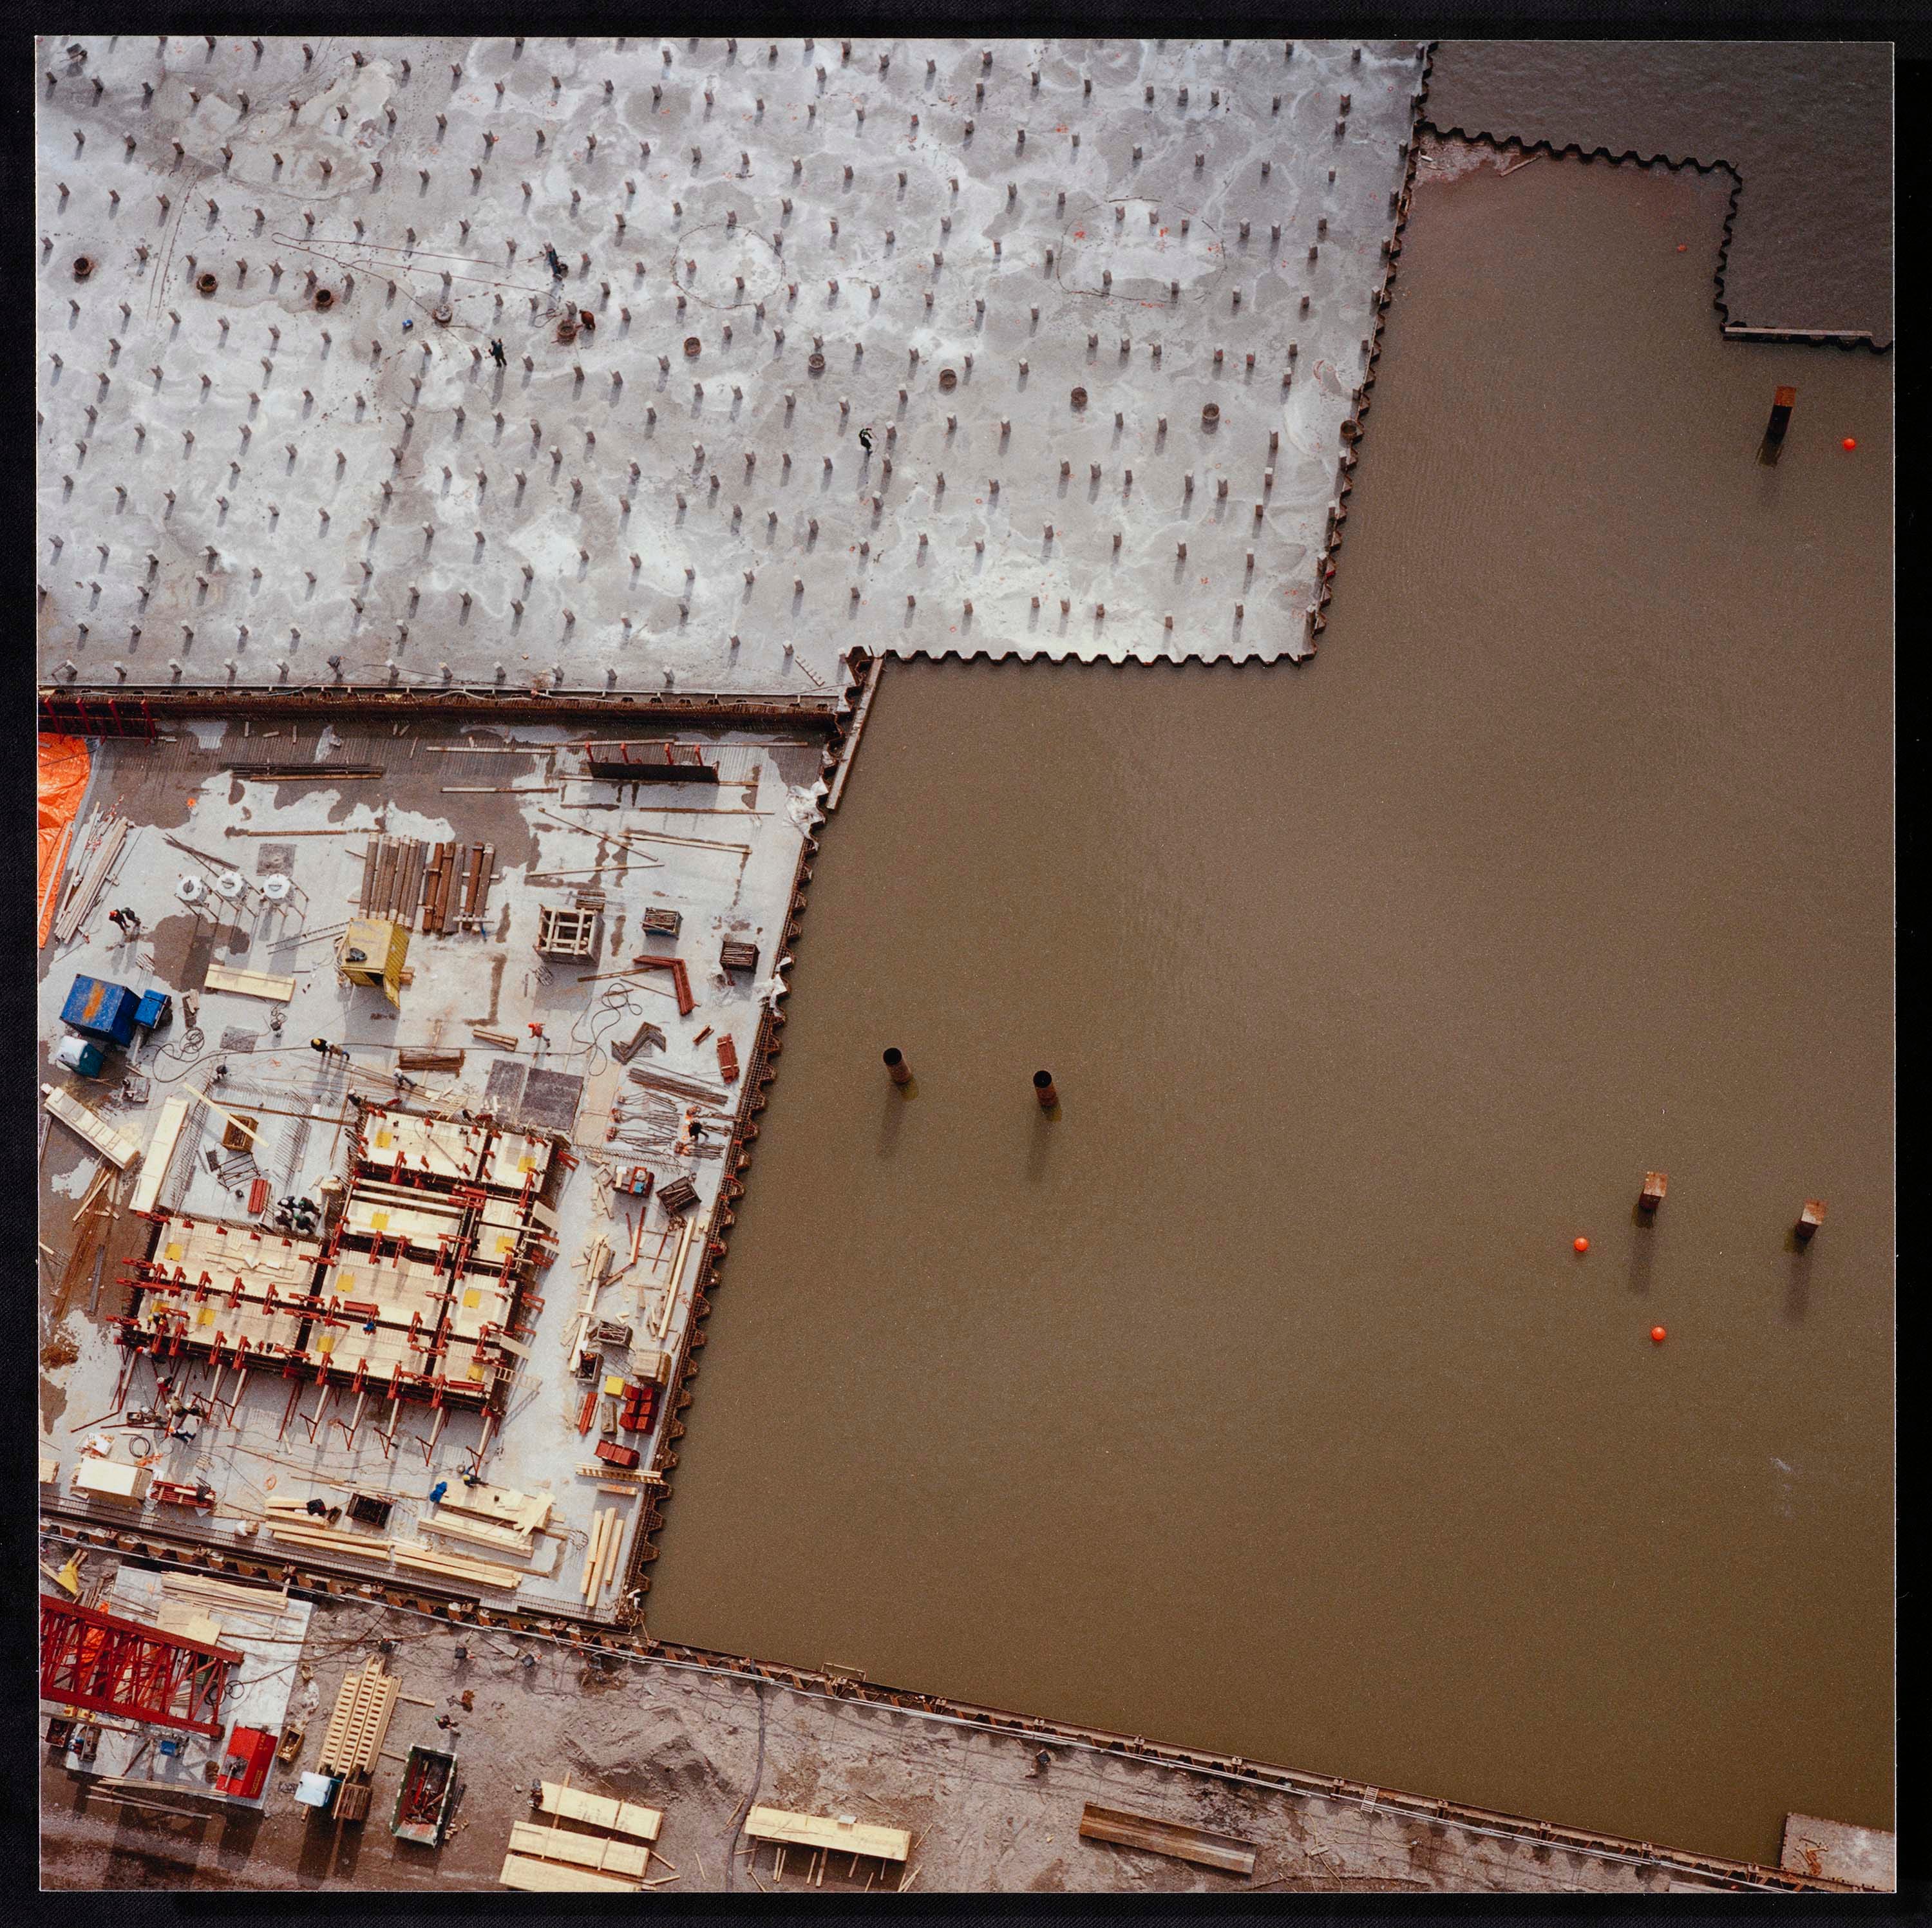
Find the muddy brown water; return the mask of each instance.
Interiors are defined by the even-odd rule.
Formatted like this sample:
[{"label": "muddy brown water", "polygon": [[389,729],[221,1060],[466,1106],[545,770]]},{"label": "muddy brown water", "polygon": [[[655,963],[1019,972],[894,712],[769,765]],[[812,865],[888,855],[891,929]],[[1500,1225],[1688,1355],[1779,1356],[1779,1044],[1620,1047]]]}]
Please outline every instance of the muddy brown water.
[{"label": "muddy brown water", "polygon": [[[1891,1826],[1892,1306],[1890,363],[1865,352],[1725,345],[1709,303],[1724,178],[1548,160],[1418,193],[1321,655],[1303,669],[892,664],[839,816],[827,829],[794,970],[784,1054],[718,1291],[647,1608],[653,1633],[886,1681],[1711,1852],[1773,1862],[1787,1810]],[[1754,460],[1775,385],[1800,391],[1781,464]],[[1831,1207],[1808,1253],[1788,1233],[1808,1195]],[[1648,1167],[1670,1174],[1653,1228],[1633,1208]],[[879,1059],[903,1048],[917,1095],[896,1096]],[[1029,1080],[1054,1075],[1064,1115],[1042,1120]]]}]

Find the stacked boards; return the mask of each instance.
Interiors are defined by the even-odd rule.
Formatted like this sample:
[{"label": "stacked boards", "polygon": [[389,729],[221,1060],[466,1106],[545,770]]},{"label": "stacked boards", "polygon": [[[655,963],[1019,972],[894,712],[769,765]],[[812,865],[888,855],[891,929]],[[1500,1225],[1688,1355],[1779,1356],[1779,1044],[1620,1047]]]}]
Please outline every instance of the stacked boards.
[{"label": "stacked boards", "polygon": [[621,1571],[620,1557],[623,1535],[622,1508],[614,1507],[595,1513],[586,1549],[580,1591],[582,1599],[593,1611],[600,1606],[604,1594],[615,1584]]},{"label": "stacked boards", "polygon": [[641,1888],[663,1819],[661,1811],[542,1780],[538,1788],[538,1810],[552,1818],[549,1826],[529,1821],[513,1824],[500,1880],[506,1887],[525,1891],[635,1893]]},{"label": "stacked boards", "polygon": [[400,1689],[400,1681],[385,1673],[380,1656],[371,1656],[362,1669],[346,1676],[326,1730],[316,1765],[316,1772],[347,1777],[371,1771],[382,1747]]}]

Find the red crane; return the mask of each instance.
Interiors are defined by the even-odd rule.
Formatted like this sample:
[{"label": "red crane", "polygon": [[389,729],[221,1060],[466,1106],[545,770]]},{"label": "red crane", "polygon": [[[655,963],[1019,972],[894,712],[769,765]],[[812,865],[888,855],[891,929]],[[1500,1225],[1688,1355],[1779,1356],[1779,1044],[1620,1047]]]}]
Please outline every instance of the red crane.
[{"label": "red crane", "polygon": [[242,1654],[175,1635],[154,1627],[44,1594],[40,1597],[40,1698],[59,1704],[212,1737],[220,1736],[226,1724],[220,1712],[231,1669],[242,1664]]}]

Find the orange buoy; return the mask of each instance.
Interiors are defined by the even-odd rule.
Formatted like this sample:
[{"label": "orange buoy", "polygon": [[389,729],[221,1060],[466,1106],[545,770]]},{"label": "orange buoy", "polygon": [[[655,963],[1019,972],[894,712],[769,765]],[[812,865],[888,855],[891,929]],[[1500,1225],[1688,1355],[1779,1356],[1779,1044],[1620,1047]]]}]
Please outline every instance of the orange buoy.
[{"label": "orange buoy", "polygon": [[1654,1343],[1661,1344],[1666,1337],[1666,1328],[1660,1324],[1652,1327],[1650,1336]]},{"label": "orange buoy", "polygon": [[1589,1248],[1589,1241],[1587,1237],[1580,1236],[1574,1240],[1574,1250],[1580,1255],[1586,1253]]},{"label": "orange buoy", "polygon": [[1848,451],[1855,450],[1857,445],[1856,438],[1847,437],[1844,439],[1843,448]]}]

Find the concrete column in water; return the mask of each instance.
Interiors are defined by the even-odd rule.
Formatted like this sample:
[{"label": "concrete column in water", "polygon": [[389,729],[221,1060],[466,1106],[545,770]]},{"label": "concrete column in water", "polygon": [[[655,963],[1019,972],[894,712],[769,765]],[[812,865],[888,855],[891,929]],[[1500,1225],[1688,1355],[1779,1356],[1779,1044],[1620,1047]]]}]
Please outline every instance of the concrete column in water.
[{"label": "concrete column in water", "polygon": [[884,1053],[884,1060],[892,1084],[902,1088],[910,1084],[912,1074],[901,1052],[897,1048],[887,1048]]},{"label": "concrete column in water", "polygon": [[1038,1102],[1043,1111],[1052,1112],[1058,1106],[1058,1095],[1051,1073],[1044,1069],[1034,1073],[1033,1081]]},{"label": "concrete column in water", "polygon": [[1795,403],[1796,387],[1781,385],[1775,388],[1772,407],[1760,454],[1760,462],[1768,466],[1775,465],[1781,452],[1782,445]]}]

